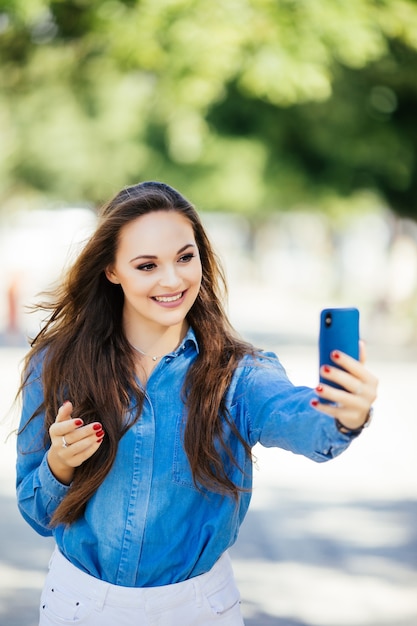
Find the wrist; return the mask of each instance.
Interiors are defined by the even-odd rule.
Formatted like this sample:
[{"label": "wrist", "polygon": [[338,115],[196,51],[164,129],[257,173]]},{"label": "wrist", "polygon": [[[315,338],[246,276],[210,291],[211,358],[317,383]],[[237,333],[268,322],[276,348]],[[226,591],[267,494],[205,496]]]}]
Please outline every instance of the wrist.
[{"label": "wrist", "polygon": [[351,428],[343,424],[339,419],[335,418],[336,428],[337,426],[338,431],[345,435],[356,436],[360,434],[364,428],[367,428],[370,424],[372,419],[373,413],[373,407],[370,407],[367,415],[365,420],[362,425],[356,428]]},{"label": "wrist", "polygon": [[62,463],[62,462],[57,456],[51,447],[47,455],[47,460],[50,471],[57,480],[64,485],[68,486],[72,482],[74,474],[74,468]]}]

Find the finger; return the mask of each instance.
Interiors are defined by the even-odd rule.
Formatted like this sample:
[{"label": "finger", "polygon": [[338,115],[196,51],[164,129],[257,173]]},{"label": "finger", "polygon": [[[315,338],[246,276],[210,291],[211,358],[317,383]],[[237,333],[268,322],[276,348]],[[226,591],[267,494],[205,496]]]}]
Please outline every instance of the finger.
[{"label": "finger", "polygon": [[322,366],[321,373],[324,377],[339,383],[338,380],[340,378],[339,374],[345,372],[363,382],[368,382],[374,377],[365,367],[362,362],[338,350],[331,352],[331,358],[337,367],[332,367],[329,365]]},{"label": "finger", "polygon": [[344,368],[335,367],[324,365],[320,370],[321,379],[334,383],[353,394],[367,398],[370,402],[375,401],[378,384],[378,378],[366,369],[363,364],[339,352],[339,357],[334,360],[343,363]]},{"label": "finger", "polygon": [[66,401],[59,409],[56,418],[55,422],[51,424],[49,431],[52,440],[52,436],[63,436],[71,432],[75,429],[83,425],[83,420],[79,418],[73,419],[72,418],[73,405],[70,401]]},{"label": "finger", "polygon": [[331,406],[334,406],[348,410],[361,411],[365,409],[370,404],[365,394],[357,393],[353,393],[348,390],[340,389],[321,383],[315,388],[315,391],[320,400],[324,400],[331,403]]},{"label": "finger", "polygon": [[52,434],[54,437],[59,439],[59,444],[65,448],[71,446],[80,441],[85,440],[91,437],[93,441],[95,437],[104,435],[104,432],[101,423],[97,422],[83,426],[83,421],[78,418],[73,420],[68,420],[59,424],[56,424],[51,427]]},{"label": "finger", "polygon": [[376,387],[369,385],[364,389],[364,394],[354,393],[320,383],[315,390],[318,397],[310,402],[314,408],[334,418],[337,418],[345,427],[354,429],[363,425],[369,413],[372,404],[376,396]]},{"label": "finger", "polygon": [[314,399],[311,402],[311,406],[322,413],[324,413],[333,418],[338,419],[345,428],[354,430],[362,426],[366,421],[370,408],[367,406],[362,409],[356,408],[340,407],[334,404],[324,404]]},{"label": "finger", "polygon": [[61,406],[58,411],[58,413],[55,421],[57,423],[70,419],[73,410],[73,406],[71,402],[70,401],[66,401]]},{"label": "finger", "polygon": [[357,378],[342,372],[336,371],[334,377],[340,385],[341,389],[329,384],[328,385],[322,382],[316,387],[315,391],[320,398],[329,402],[334,403],[340,407],[368,412],[369,408],[376,398],[377,381],[373,379],[365,382]]},{"label": "finger", "polygon": [[[343,352],[338,350],[334,350],[331,354],[331,358],[334,363],[340,368],[359,378],[364,375],[367,371],[363,365],[360,360],[358,360]],[[361,350],[361,348],[358,349]]]},{"label": "finger", "polygon": [[[315,391],[320,398],[311,400],[311,405],[316,409],[332,417],[340,420],[348,428],[357,428],[363,424],[370,409],[370,404],[364,397],[355,396],[351,393],[329,388],[320,390],[321,384]],[[324,400],[329,400],[325,404]],[[324,398],[325,394],[328,397]]]},{"label": "finger", "polygon": [[359,360],[363,365],[366,361],[366,343],[362,340],[360,340],[359,343]]},{"label": "finger", "polygon": [[[329,366],[323,366],[321,373],[321,378],[326,380],[339,386],[352,394],[355,394],[359,396],[366,395],[367,384],[368,382],[364,373],[362,377],[353,376],[353,375],[345,371],[335,367],[333,368]],[[326,390],[330,387],[329,392],[334,388],[330,385],[326,386]]]},{"label": "finger", "polygon": [[61,451],[60,456],[65,455],[65,463],[72,467],[78,467],[95,453],[101,445],[104,438],[104,431],[101,435],[94,433],[94,434],[79,440],[69,445]]}]

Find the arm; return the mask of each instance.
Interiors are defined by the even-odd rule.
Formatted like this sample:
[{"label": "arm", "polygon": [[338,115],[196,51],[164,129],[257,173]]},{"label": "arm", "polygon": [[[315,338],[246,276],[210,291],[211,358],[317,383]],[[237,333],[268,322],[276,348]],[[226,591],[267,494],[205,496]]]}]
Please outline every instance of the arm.
[{"label": "arm", "polygon": [[16,482],[18,507],[23,517],[38,533],[44,536],[50,536],[52,532],[49,526],[50,520],[57,507],[68,491],[69,487],[59,482],[52,473],[47,462],[47,456],[50,444],[45,444],[44,437],[44,413],[42,412],[30,421],[31,416],[43,401],[43,392],[38,368],[33,369],[23,390],[22,399],[22,410],[17,445]]},{"label": "arm", "polygon": [[[269,354],[267,359],[263,359],[259,364],[255,363],[248,367],[242,375],[239,394],[244,408],[245,419],[249,442],[253,445],[258,442],[267,447],[279,447],[307,457],[319,462],[328,460],[338,455],[346,449],[352,440],[352,435],[338,430],[333,412],[340,409],[326,405],[326,410],[322,411],[322,405],[317,402],[317,391],[306,387],[296,387],[289,380],[281,364],[275,355]],[[359,404],[356,397],[350,398],[349,410],[354,414],[355,424],[362,424],[369,409],[372,392],[368,389],[366,401],[363,397]],[[358,366],[362,376],[366,370],[363,365],[355,361],[355,367]],[[346,394],[344,390],[338,390],[339,393]]]},{"label": "arm", "polygon": [[51,519],[62,500],[67,495],[76,468],[97,451],[104,437],[104,433],[100,423],[96,422],[84,426],[82,419],[72,419],[71,415],[73,408],[71,402],[65,402],[60,408],[55,422],[51,425],[45,442],[44,412],[31,419],[31,417],[43,401],[43,392],[40,373],[33,370],[23,391],[23,406],[17,444],[17,497],[19,510],[24,518],[39,534],[47,536],[52,534],[50,526]]}]

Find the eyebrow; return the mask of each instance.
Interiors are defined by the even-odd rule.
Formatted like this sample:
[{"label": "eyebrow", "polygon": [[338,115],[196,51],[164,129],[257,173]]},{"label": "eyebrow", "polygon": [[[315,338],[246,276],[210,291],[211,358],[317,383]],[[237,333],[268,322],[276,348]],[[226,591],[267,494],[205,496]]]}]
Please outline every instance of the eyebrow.
[{"label": "eyebrow", "polygon": [[[137,260],[142,259],[155,259],[159,258],[155,255],[144,254],[146,255],[139,255],[135,257],[129,261],[130,263]],[[180,248],[177,252],[176,255],[180,254],[184,251],[189,247],[196,248],[195,244],[189,243]]]}]

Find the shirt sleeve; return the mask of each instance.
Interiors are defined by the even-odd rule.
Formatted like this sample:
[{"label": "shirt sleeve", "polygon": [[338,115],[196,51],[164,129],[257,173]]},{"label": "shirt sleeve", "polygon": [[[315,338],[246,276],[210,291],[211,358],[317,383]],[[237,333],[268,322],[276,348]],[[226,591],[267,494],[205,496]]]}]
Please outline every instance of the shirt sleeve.
[{"label": "shirt sleeve", "polygon": [[16,485],[18,507],[23,517],[37,533],[43,536],[52,536],[50,521],[56,509],[68,491],[69,487],[59,482],[52,473],[47,462],[47,453],[50,445],[45,442],[44,411],[31,418],[43,401],[43,391],[40,371],[40,367],[29,366],[31,370],[22,395],[22,410],[17,444]]},{"label": "shirt sleeve", "polygon": [[333,418],[313,408],[310,403],[315,396],[314,390],[308,387],[294,386],[288,378],[284,369],[276,355],[272,353],[264,353],[263,357],[246,367],[240,379],[238,402],[242,403],[247,434],[250,445],[260,444],[266,447],[278,447],[307,457],[318,462],[324,462],[341,454],[350,444],[353,437],[339,432]]}]

